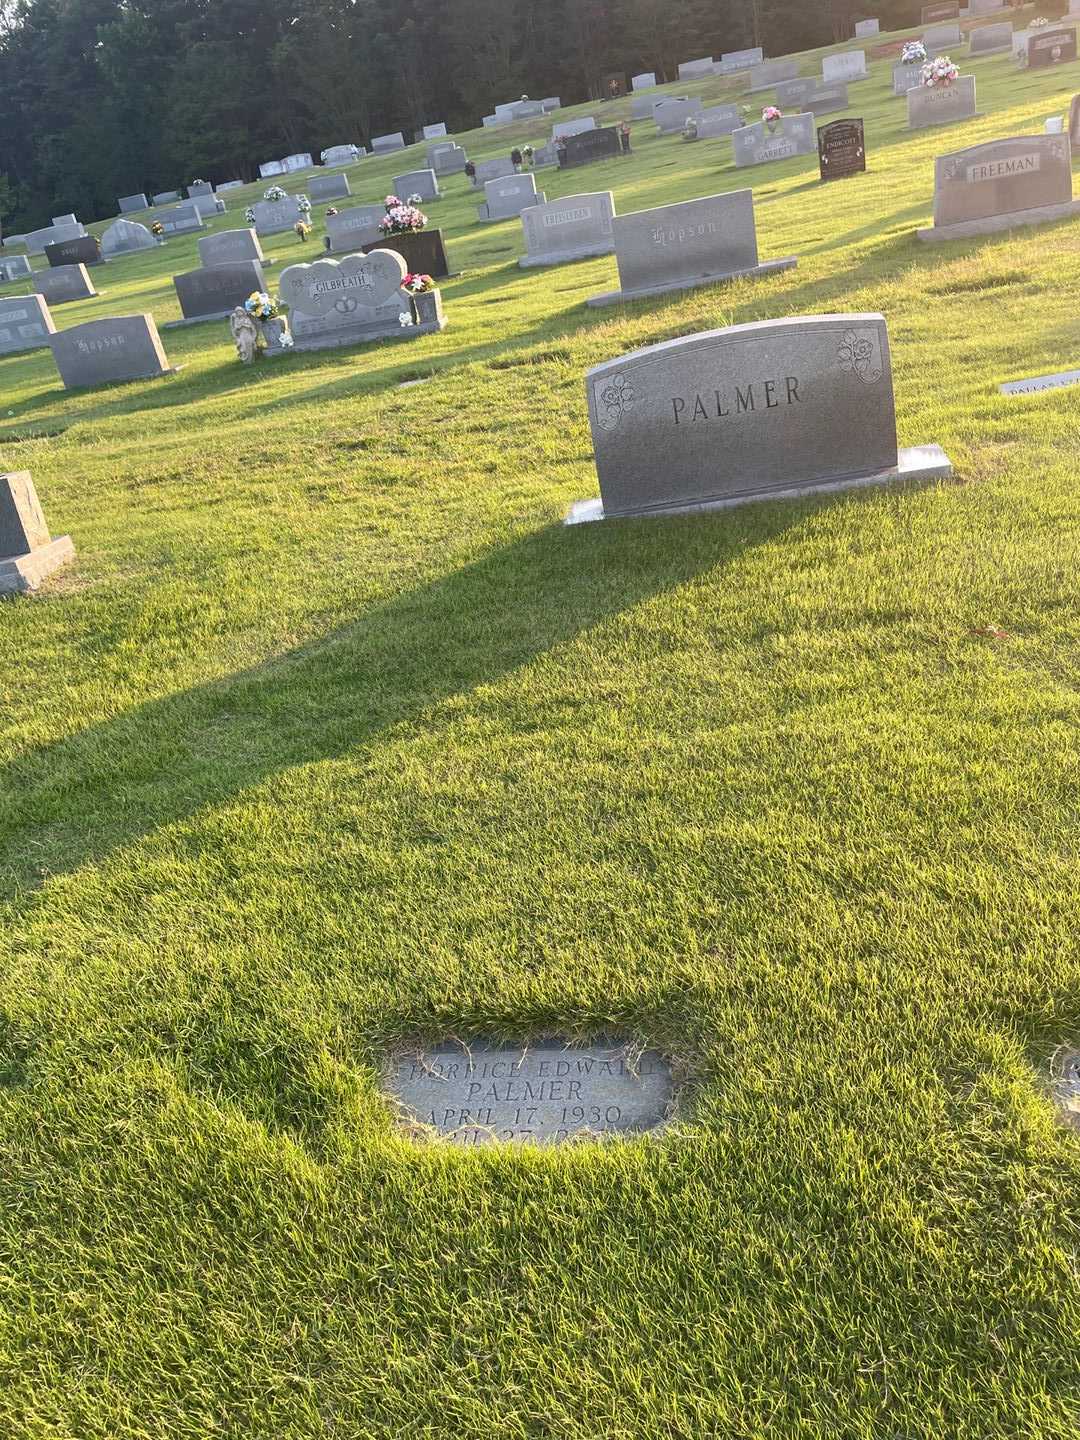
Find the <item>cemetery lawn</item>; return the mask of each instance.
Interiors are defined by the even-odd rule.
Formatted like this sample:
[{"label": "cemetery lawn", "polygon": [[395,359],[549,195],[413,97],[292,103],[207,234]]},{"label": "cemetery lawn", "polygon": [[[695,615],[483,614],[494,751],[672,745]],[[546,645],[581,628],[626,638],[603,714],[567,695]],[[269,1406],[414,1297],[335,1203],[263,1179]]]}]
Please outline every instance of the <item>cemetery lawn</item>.
[{"label": "cemetery lawn", "polygon": [[[868,134],[869,174],[823,188],[812,156],[736,174],[727,143],[635,134],[635,156],[537,180],[551,196],[612,187],[620,212],[753,184],[762,259],[798,254],[797,271],[601,312],[583,302],[616,282],[613,258],[522,272],[519,222],[478,227],[464,176],[429,210],[463,275],[443,287],[449,326],[441,336],[239,367],[223,323],[162,333],[178,377],[66,395],[47,354],[0,360],[2,467],[31,470],[54,533],[74,536],[78,563],[32,599],[0,605],[0,1428],[5,1440],[301,1440],[405,1436],[410,1440],[956,1440],[1076,1437],[1080,1149],[1049,1103],[1044,1072],[1056,1045],[1079,1037],[1080,389],[1005,400],[999,382],[1078,366],[1076,222],[931,248],[913,237],[931,219],[934,155],[999,136],[1034,132],[1080,88],[1080,66],[1021,75],[1000,55],[973,64],[983,119],[910,135],[884,59],[850,94]],[[940,442],[957,466],[952,483],[764,504],[711,517],[562,528],[569,504],[597,493],[584,398],[585,368],[635,347],[734,321],[879,309],[890,323],[901,445]],[[378,1085],[381,1056],[410,1039],[633,1034],[676,1055],[691,1081],[669,1138],[537,1152],[417,1147],[396,1135]],[[58,325],[149,308],[161,322],[179,314],[169,277],[197,266],[194,235],[98,271],[106,297],[57,309]],[[351,168],[356,203],[380,199],[417,151]],[[463,138],[475,160],[548,130],[525,124]],[[316,255],[289,235],[264,242],[280,264]],[[676,87],[722,99],[724,82]]]}]

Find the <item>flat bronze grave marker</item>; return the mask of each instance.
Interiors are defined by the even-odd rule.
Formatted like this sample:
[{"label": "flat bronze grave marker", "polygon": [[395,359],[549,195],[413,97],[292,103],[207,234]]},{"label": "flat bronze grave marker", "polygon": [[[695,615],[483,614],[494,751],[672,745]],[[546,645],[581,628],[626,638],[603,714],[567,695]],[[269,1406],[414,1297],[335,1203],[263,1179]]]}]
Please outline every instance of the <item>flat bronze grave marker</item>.
[{"label": "flat bronze grave marker", "polygon": [[511,1142],[541,1145],[612,1136],[638,1134],[657,1129],[669,1118],[674,1090],[671,1064],[655,1050],[640,1051],[625,1045],[568,1046],[557,1040],[546,1040],[525,1047],[449,1044],[393,1058],[385,1076],[385,1086],[415,1135],[431,1134],[461,1146]]}]

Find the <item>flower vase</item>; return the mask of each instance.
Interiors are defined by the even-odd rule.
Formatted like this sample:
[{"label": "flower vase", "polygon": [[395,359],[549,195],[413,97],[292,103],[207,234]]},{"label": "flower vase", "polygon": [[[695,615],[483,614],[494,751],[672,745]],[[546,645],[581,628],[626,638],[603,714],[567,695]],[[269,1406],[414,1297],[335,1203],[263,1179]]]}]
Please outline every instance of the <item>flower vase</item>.
[{"label": "flower vase", "polygon": [[445,322],[443,315],[440,290],[435,289],[416,294],[411,297],[414,321],[417,326],[431,327],[442,329]]}]

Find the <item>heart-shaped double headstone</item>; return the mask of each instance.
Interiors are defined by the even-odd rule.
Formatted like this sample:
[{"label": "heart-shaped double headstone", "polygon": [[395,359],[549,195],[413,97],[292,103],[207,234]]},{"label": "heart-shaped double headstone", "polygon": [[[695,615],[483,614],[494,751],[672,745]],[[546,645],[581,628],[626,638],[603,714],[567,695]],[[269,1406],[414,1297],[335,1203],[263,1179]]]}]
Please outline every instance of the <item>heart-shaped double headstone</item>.
[{"label": "heart-shaped double headstone", "polygon": [[284,271],[279,280],[280,297],[291,309],[308,315],[324,317],[355,312],[359,308],[376,308],[388,302],[400,288],[408,270],[402,255],[392,251],[377,250],[365,255],[349,255],[338,261],[323,259],[311,264],[294,265]]}]

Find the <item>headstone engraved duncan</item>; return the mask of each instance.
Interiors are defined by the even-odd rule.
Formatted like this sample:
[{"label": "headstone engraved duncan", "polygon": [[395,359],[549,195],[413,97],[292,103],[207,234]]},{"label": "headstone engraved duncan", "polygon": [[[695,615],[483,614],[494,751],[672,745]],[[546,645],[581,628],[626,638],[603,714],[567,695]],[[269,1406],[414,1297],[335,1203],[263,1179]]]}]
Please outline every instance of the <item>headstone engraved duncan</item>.
[{"label": "headstone engraved duncan", "polygon": [[570,1048],[555,1040],[522,1047],[463,1046],[453,1044],[393,1059],[386,1076],[386,1087],[412,1125],[462,1146],[512,1142],[541,1145],[608,1136],[640,1134],[660,1127],[669,1117],[673,1096],[671,1064],[657,1052],[602,1045]]},{"label": "headstone engraved duncan", "polygon": [[586,376],[586,391],[601,500],[580,502],[572,508],[567,523],[722,508],[758,499],[789,498],[818,491],[950,475],[952,463],[936,444],[898,451],[889,342],[884,318],[878,313],[807,316],[740,325],[663,342],[594,367]]}]

